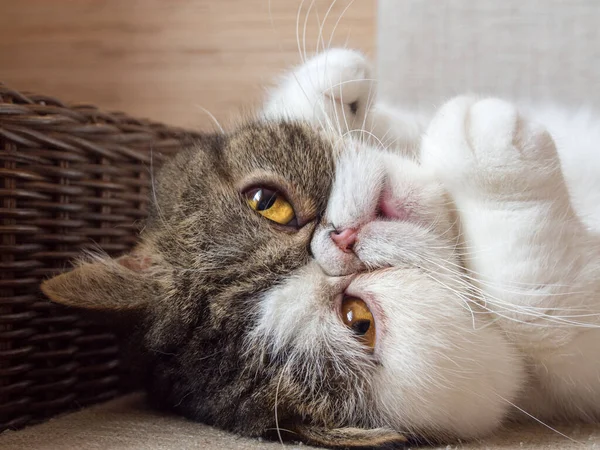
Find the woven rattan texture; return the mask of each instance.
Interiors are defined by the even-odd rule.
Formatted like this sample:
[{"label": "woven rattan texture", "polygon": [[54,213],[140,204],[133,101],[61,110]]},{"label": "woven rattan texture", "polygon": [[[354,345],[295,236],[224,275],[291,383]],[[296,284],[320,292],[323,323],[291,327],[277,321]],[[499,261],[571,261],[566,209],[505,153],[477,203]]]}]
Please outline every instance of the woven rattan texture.
[{"label": "woven rattan texture", "polygon": [[70,261],[84,249],[101,249],[110,254],[119,254],[134,245],[139,227],[146,214],[151,174],[166,156],[193,142],[195,134],[147,121],[134,119],[120,113],[105,113],[90,105],[69,106],[49,97],[19,93],[0,84],[0,429],[17,428],[61,412],[110,398],[118,394],[120,368],[115,337],[97,325],[82,320],[71,310],[49,303],[39,290],[39,284],[45,278],[70,267]]}]

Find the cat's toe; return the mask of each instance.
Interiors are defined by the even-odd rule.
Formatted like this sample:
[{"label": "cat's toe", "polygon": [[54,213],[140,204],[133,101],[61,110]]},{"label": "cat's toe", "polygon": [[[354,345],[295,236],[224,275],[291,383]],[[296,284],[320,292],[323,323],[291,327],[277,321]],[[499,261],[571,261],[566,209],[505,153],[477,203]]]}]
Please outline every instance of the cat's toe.
[{"label": "cat's toe", "polygon": [[524,193],[538,185],[550,183],[559,171],[559,161],[553,140],[544,127],[534,123],[523,116],[513,104],[496,98],[479,99],[475,97],[458,97],[445,104],[435,116],[423,141],[423,163],[433,168],[448,187],[456,186],[465,187],[474,192],[492,192],[505,195]]},{"label": "cat's toe", "polygon": [[470,147],[473,151],[479,184],[485,186],[488,191],[513,200],[528,198],[542,199],[548,194],[547,186],[554,186],[552,195],[568,197],[566,186],[562,180],[559,157],[553,139],[544,126],[529,119],[518,110],[514,104],[498,99],[490,98],[479,101],[472,105],[466,124]]},{"label": "cat's toe", "polygon": [[474,156],[470,143],[470,138],[467,132],[471,107],[477,102],[477,98],[470,96],[460,96],[449,101],[440,108],[432,120],[422,140],[421,161],[424,166],[434,170],[441,179],[449,185],[468,177],[468,173],[473,170]]},{"label": "cat's toe", "polygon": [[544,127],[529,120],[519,112],[516,106],[506,101],[494,98],[489,98],[478,101],[471,106],[466,122],[469,144],[478,161],[478,165],[504,170],[509,169],[523,169],[530,165],[532,169],[542,166],[549,158],[559,160],[552,138]]},{"label": "cat's toe", "polygon": [[466,132],[470,147],[479,159],[496,161],[500,163],[504,160],[512,159],[513,142],[522,125],[518,111],[515,106],[508,102],[494,98],[487,98],[476,102],[471,106],[465,119]]}]

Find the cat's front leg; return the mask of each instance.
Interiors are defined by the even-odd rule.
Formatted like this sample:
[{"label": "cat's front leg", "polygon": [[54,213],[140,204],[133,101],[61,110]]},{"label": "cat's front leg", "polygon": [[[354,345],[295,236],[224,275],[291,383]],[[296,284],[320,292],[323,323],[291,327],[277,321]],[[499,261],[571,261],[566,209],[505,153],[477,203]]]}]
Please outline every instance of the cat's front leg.
[{"label": "cat's front leg", "polygon": [[587,230],[572,208],[554,142],[544,128],[528,120],[511,104],[500,100],[460,97],[446,104],[433,120],[423,142],[423,163],[432,168],[450,192],[458,211],[464,243],[464,263],[475,288],[473,297],[495,315],[496,321],[527,358],[531,378],[530,385],[518,403],[524,410],[543,420],[558,418],[600,420],[600,319],[600,238]]},{"label": "cat's front leg", "polygon": [[[572,208],[554,142],[545,129],[522,116],[513,104],[497,99],[479,99],[472,97],[459,97],[443,106],[432,122],[423,141],[423,164],[433,169],[451,194],[459,214],[465,245],[465,265],[483,293],[485,305],[507,320],[505,326],[516,333],[528,333],[537,346],[558,346],[568,336],[578,331],[577,327],[562,326],[577,322],[583,324],[598,323],[598,302],[590,292],[600,273],[598,266],[600,255],[598,237],[590,236]],[[536,329],[539,325],[548,325],[552,338]],[[597,274],[589,273],[595,266]]]},{"label": "cat's front leg", "polygon": [[403,153],[416,155],[420,137],[425,128],[426,119],[416,114],[387,106],[377,101],[376,94],[377,88],[370,62],[364,55],[357,51],[342,49],[331,49],[318,54],[285,75],[276,87],[270,91],[262,113],[265,118],[272,120],[300,120],[308,122],[335,136],[345,136],[350,134],[354,137],[379,147],[396,149]]}]

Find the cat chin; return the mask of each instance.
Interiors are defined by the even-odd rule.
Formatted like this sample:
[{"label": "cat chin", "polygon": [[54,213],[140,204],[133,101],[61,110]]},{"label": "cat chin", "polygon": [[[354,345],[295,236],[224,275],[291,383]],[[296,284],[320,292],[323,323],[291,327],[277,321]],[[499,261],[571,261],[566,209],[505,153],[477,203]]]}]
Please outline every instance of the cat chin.
[{"label": "cat chin", "polygon": [[370,298],[377,306],[378,330],[376,356],[380,363],[375,371],[371,382],[377,411],[384,423],[394,429],[432,439],[441,438],[474,438],[490,432],[506,417],[525,381],[524,366],[518,351],[509,344],[498,327],[489,322],[489,318],[473,305],[467,306],[453,294],[451,280],[444,286],[434,282],[418,269],[391,269],[358,276],[350,284],[348,292],[362,298]]}]

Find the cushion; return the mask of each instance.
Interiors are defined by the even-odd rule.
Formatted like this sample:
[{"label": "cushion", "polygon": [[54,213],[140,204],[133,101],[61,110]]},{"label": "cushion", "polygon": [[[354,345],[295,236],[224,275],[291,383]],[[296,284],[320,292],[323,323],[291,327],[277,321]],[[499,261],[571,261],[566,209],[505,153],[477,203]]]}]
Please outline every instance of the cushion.
[{"label": "cushion", "polygon": [[[132,394],[79,412],[60,416],[40,425],[30,427],[20,431],[9,431],[0,435],[0,448],[5,450],[40,449],[82,450],[145,450],[212,449],[249,450],[282,448],[279,443],[245,438],[175,416],[152,410],[146,405],[143,394]],[[600,430],[592,426],[575,426],[559,427],[557,432],[536,423],[531,424],[509,427],[491,438],[478,442],[440,446],[438,450],[459,449],[527,449],[534,450],[600,448]],[[312,448],[302,444],[302,450]],[[299,446],[290,443],[291,449]]]}]

